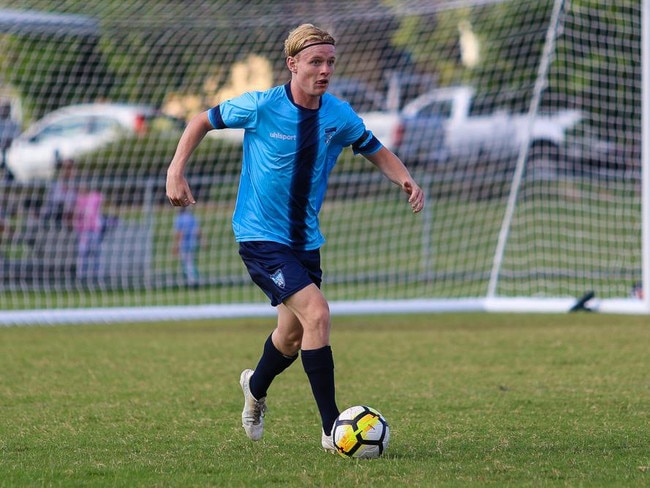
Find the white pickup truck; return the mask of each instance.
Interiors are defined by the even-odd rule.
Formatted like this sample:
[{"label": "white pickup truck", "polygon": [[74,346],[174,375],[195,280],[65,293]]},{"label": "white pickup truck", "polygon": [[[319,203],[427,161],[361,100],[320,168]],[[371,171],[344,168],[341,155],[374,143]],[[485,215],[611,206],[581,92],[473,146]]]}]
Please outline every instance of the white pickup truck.
[{"label": "white pickup truck", "polygon": [[386,146],[393,150],[408,164],[428,165],[445,162],[451,159],[467,159],[480,158],[486,160],[497,158],[516,158],[523,142],[528,140],[531,146],[559,147],[565,138],[566,131],[577,124],[582,117],[579,111],[563,110],[547,115],[539,115],[531,121],[527,114],[510,114],[504,111],[496,111],[487,115],[471,115],[471,107],[474,97],[474,90],[466,85],[434,89],[419,96],[405,105],[401,111],[371,112],[360,114],[368,127]]}]

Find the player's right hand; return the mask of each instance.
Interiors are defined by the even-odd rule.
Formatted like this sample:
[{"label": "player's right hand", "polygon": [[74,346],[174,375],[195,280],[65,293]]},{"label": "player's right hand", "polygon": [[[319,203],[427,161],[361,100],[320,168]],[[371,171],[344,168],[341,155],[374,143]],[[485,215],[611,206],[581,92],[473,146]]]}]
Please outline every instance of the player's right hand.
[{"label": "player's right hand", "polygon": [[168,171],[166,183],[166,194],[172,206],[180,206],[184,207],[195,204],[196,202],[192,194],[187,181],[184,176],[175,176]]}]

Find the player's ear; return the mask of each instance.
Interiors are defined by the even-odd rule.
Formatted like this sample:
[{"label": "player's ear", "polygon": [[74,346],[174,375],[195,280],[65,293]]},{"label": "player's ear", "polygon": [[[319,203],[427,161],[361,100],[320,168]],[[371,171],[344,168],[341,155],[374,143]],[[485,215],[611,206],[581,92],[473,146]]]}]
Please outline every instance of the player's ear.
[{"label": "player's ear", "polygon": [[286,63],[288,68],[292,73],[296,73],[297,72],[296,61],[295,57],[291,56],[290,56],[286,58]]}]

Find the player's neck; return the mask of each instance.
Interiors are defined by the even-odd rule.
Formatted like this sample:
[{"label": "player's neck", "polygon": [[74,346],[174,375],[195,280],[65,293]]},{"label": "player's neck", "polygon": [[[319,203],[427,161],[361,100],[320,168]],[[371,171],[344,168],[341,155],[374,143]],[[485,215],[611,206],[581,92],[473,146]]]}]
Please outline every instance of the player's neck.
[{"label": "player's neck", "polygon": [[298,87],[291,83],[290,85],[291,95],[295,104],[303,108],[314,110],[318,109],[320,106],[321,95],[311,95],[306,93]]}]

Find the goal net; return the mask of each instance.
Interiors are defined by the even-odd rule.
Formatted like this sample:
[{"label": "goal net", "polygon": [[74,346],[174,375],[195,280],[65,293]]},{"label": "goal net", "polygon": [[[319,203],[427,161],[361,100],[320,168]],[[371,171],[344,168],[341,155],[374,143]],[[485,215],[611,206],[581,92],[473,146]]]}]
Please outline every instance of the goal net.
[{"label": "goal net", "polygon": [[[322,247],[323,289],[335,312],[470,310],[566,311],[588,292],[595,296],[585,306],[605,311],[649,313],[648,280],[647,209],[644,205],[642,142],[643,9],[641,1],[548,0],[322,1],[70,1],[21,0],[4,2],[0,12],[0,138],[3,164],[0,185],[0,322],[175,318],[274,313],[263,294],[252,283],[239,257],[230,224],[239,178],[242,134],[236,130],[212,131],[195,152],[186,172],[198,204],[185,213],[169,205],[165,196],[165,173],[185,123],[195,114],[246,91],[266,89],[290,80],[281,49],[289,30],[307,21],[328,29],[337,39],[337,68],[329,91],[349,101],[373,132],[404,161],[429,197],[425,211],[413,216],[403,194],[364,159],[345,150],[332,173],[320,223],[328,242]],[[196,233],[196,246],[182,237]]]}]

